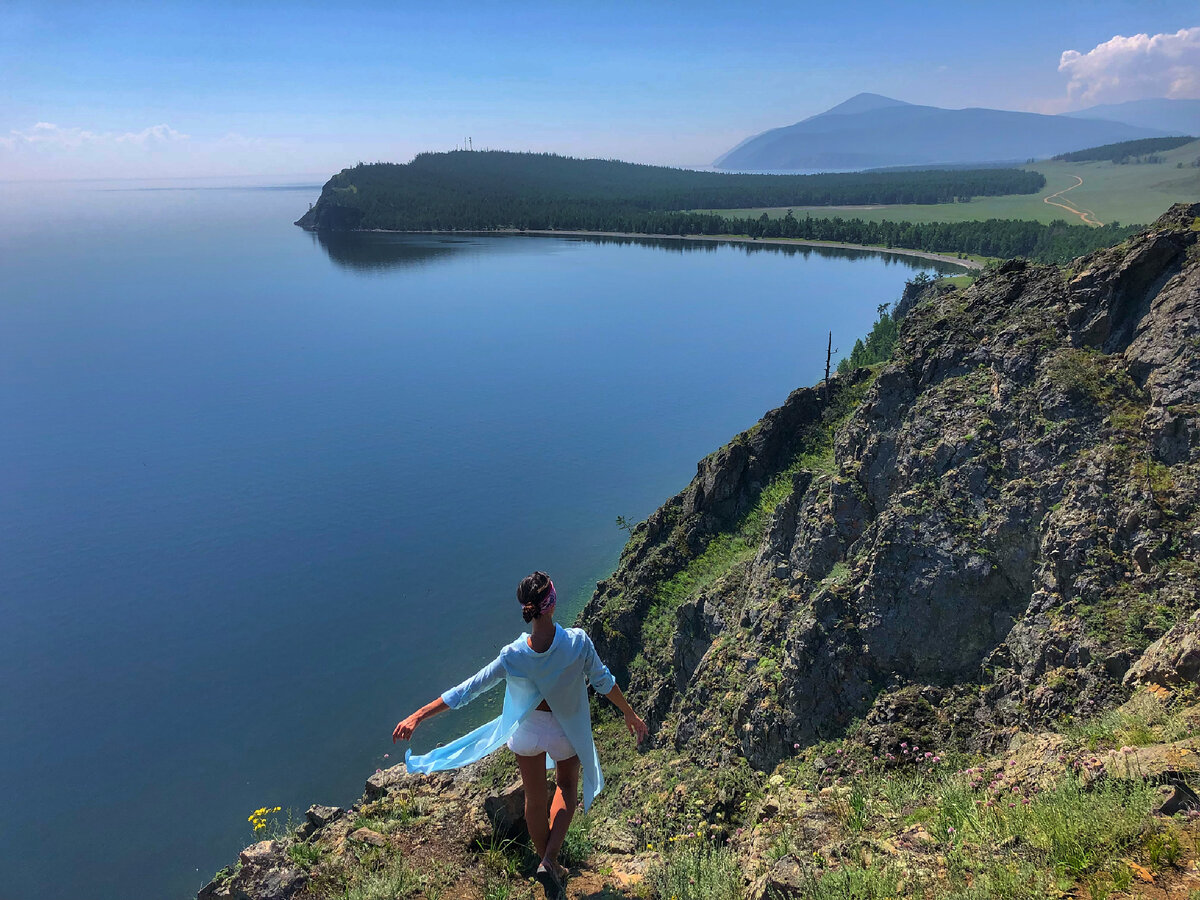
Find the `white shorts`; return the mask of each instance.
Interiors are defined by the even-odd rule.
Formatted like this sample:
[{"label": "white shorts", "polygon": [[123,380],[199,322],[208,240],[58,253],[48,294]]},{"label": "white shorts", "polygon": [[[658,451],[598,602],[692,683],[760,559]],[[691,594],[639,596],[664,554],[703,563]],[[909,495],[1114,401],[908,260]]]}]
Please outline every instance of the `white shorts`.
[{"label": "white shorts", "polygon": [[547,752],[556,763],[578,755],[552,712],[536,709],[531,711],[507,742],[507,746],[516,754],[522,756],[534,756]]}]

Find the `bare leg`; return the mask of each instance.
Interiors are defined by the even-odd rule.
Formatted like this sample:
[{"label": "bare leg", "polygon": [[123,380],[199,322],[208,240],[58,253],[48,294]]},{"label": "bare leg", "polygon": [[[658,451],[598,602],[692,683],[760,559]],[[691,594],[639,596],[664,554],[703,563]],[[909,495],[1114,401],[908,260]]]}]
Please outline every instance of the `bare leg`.
[{"label": "bare leg", "polygon": [[525,819],[532,843],[541,858],[546,854],[549,829],[549,823],[546,815],[548,792],[546,776],[546,758],[544,752],[530,756],[515,754],[523,783],[525,800]]},{"label": "bare leg", "polygon": [[542,861],[558,870],[557,857],[578,804],[578,792],[580,772],[580,761],[578,756],[574,756],[557,763],[556,774],[557,788],[550,812],[549,833]]}]

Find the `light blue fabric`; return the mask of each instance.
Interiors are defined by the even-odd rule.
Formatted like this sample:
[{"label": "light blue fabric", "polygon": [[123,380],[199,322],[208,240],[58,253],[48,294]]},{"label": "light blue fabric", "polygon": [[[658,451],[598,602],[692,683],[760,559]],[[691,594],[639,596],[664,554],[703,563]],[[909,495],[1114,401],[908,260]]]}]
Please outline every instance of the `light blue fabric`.
[{"label": "light blue fabric", "polygon": [[608,694],[616,681],[598,656],[590,638],[581,628],[566,629],[556,623],[554,641],[544,653],[536,653],[528,644],[528,633],[502,648],[498,657],[472,677],[442,694],[443,701],[452,708],[459,708],[504,679],[506,688],[501,716],[463,736],[422,756],[413,756],[410,749],[405,755],[406,770],[411,773],[425,773],[457,768],[479,760],[505,743],[529,713],[545,699],[581,761],[584,810],[589,809],[596,794],[603,788],[604,782],[592,736],[587,691],[589,681],[598,693]]}]

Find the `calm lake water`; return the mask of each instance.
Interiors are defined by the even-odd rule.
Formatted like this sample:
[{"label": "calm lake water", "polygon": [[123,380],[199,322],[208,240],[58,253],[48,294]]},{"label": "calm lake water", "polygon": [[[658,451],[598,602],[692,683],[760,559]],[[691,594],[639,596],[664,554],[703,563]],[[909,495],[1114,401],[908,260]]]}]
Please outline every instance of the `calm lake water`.
[{"label": "calm lake water", "polygon": [[[352,803],[369,774],[402,758],[389,739],[395,721],[483,664],[521,629],[515,583],[536,567],[553,573],[569,620],[615,563],[623,540],[614,517],[642,518],[691,479],[697,461],[822,373],[827,329],[845,352],[924,262],[897,256],[710,244],[490,236],[309,235],[290,224],[320,192],[316,180],[270,186],[216,182],[0,184],[0,694],[2,900],[188,898],[251,839],[247,816],[255,807]],[[421,751],[488,711],[472,709],[422,727],[414,744]]]}]

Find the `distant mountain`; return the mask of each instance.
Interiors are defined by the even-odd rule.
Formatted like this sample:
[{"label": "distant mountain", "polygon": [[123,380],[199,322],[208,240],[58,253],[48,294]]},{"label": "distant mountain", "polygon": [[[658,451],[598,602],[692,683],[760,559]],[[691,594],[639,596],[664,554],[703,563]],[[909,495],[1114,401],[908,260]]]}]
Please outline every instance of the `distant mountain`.
[{"label": "distant mountain", "polygon": [[859,169],[894,166],[936,165],[1028,160],[1099,145],[1164,135],[1163,131],[1111,121],[978,108],[954,110],[912,104],[875,94],[863,93],[819,114],[792,125],[771,130],[745,140],[715,161],[716,168],[744,171],[781,171],[801,169]]},{"label": "distant mountain", "polygon": [[1068,117],[1115,121],[1142,128],[1155,129],[1172,134],[1187,135],[1200,135],[1200,100],[1144,99],[1115,104],[1101,105],[1063,114]]}]

